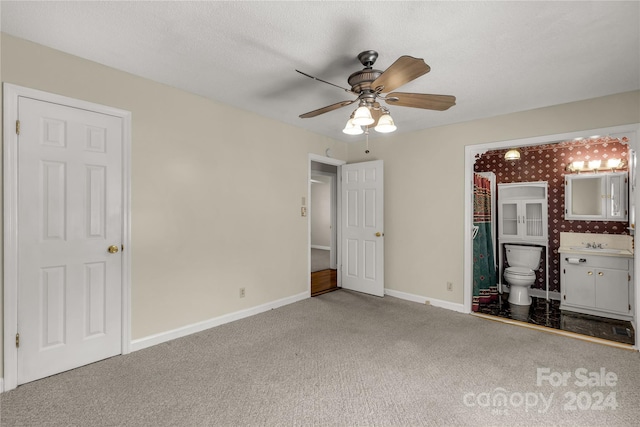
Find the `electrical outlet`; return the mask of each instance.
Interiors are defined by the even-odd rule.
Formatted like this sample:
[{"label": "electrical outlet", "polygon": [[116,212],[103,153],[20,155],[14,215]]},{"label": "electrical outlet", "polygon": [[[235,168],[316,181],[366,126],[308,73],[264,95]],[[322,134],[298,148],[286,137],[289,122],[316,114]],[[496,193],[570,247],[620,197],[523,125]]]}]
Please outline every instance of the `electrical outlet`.
[{"label": "electrical outlet", "polygon": [[307,215],[307,208],[304,206],[302,206],[301,209],[301,215],[302,217],[306,217]]},{"label": "electrical outlet", "polygon": [[447,291],[453,291],[453,286],[452,282],[447,282]]},{"label": "electrical outlet", "polygon": [[244,288],[240,288],[239,292],[239,296],[240,298],[244,298],[245,296],[245,288],[243,287]]}]

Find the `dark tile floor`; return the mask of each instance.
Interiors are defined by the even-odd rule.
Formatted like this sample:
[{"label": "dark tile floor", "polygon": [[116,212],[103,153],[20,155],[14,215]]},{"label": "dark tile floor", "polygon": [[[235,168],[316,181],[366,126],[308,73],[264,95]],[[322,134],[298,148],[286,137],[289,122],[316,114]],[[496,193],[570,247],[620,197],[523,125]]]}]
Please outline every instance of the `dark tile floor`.
[{"label": "dark tile floor", "polygon": [[499,295],[497,300],[480,305],[478,312],[514,320],[522,321],[546,327],[553,328],[632,345],[635,343],[635,332],[630,322],[564,311],[559,309],[560,301],[553,300],[547,301],[543,298],[532,297],[532,304],[528,306],[511,305],[507,300],[508,294]]}]

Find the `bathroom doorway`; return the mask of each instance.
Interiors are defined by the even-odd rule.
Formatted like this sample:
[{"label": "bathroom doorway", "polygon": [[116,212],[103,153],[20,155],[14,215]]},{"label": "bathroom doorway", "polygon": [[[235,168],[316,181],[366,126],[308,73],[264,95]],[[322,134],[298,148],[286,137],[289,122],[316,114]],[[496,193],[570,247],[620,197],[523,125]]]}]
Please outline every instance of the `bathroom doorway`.
[{"label": "bathroom doorway", "polygon": [[[637,139],[638,125],[610,128],[491,143],[466,147],[465,171],[466,179],[465,219],[470,226],[465,228],[465,310],[473,312],[473,278],[474,256],[473,247],[474,223],[474,173],[490,171],[493,164],[499,182],[522,182],[545,181],[549,183],[549,248],[547,257],[549,268],[538,272],[538,284],[530,294],[535,299],[531,306],[525,306],[529,322],[542,327],[573,332],[591,337],[602,338],[632,346],[638,339],[633,327],[637,320],[637,311],[634,307],[634,322],[621,322],[578,316],[572,317],[571,313],[559,309],[561,296],[559,256],[558,252],[560,232],[585,232],[619,234],[631,234],[635,226],[635,215],[636,185],[629,189],[629,222],[608,223],[604,222],[564,221],[564,175],[572,157],[577,161],[579,156],[605,157],[609,156],[626,157],[628,165],[631,161],[628,154],[637,149]],[[506,303],[508,294],[499,294],[493,311],[488,314],[512,319],[523,316],[522,310],[511,314]],[[634,279],[631,284],[631,305],[637,307],[640,302],[637,290],[638,276],[637,257],[634,258]],[[518,149],[522,156],[519,163],[509,163],[503,156],[512,148]],[[548,278],[550,282],[549,299],[543,285]],[[630,180],[635,178],[634,170],[629,170]],[[562,143],[572,148],[559,149]],[[592,141],[591,146],[585,145],[588,141]],[[497,251],[502,247],[498,242]]]}]

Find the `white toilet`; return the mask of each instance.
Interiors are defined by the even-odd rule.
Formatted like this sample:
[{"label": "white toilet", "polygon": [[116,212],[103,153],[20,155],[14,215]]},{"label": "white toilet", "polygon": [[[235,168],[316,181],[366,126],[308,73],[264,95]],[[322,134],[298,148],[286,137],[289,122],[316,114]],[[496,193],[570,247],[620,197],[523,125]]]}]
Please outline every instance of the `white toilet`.
[{"label": "white toilet", "polygon": [[528,290],[531,285],[535,282],[536,278],[535,271],[539,268],[541,256],[542,247],[505,244],[506,257],[509,267],[504,270],[504,279],[510,286],[508,302],[512,304],[521,305],[531,305],[531,300]]}]

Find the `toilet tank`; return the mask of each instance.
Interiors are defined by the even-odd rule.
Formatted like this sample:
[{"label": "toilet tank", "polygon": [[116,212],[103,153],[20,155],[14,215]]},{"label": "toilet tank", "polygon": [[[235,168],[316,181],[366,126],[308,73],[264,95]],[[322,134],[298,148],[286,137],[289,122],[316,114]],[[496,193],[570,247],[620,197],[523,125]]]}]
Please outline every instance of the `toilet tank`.
[{"label": "toilet tank", "polygon": [[505,244],[506,259],[510,267],[524,267],[535,271],[540,266],[542,247],[534,246],[526,246]]}]

